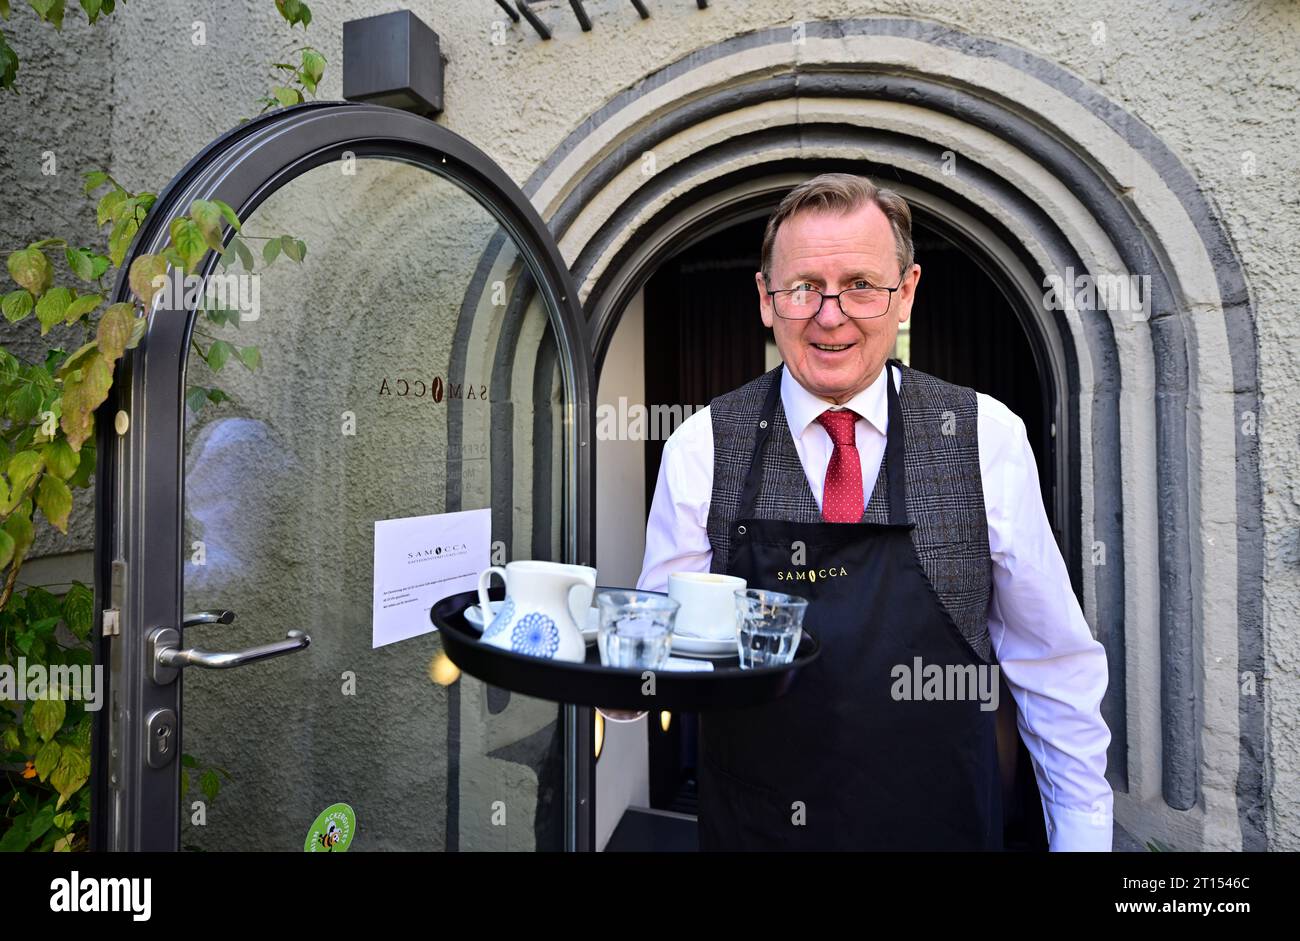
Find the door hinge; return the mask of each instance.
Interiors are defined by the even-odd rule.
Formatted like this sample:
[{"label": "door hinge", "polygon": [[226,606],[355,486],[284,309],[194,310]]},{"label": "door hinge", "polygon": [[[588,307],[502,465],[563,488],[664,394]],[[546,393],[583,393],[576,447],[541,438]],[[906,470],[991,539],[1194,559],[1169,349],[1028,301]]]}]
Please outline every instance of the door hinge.
[{"label": "door hinge", "polygon": [[116,607],[102,610],[102,635],[106,637],[120,636],[120,612]]}]

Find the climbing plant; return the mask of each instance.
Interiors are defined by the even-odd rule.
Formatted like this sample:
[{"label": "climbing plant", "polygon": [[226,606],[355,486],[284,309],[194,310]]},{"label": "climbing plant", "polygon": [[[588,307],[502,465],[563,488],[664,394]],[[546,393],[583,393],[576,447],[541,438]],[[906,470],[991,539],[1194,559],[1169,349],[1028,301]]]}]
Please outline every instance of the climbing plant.
[{"label": "climbing plant", "polygon": [[[91,635],[97,624],[92,590],[83,584],[22,586],[18,578],[41,518],[66,537],[75,491],[93,484],[97,411],[109,395],[117,365],[143,338],[156,297],[167,288],[169,272],[197,272],[208,252],[218,252],[227,271],[238,264],[247,276],[283,257],[301,263],[308,247],[289,234],[254,235],[243,230],[234,208],[218,200],[193,200],[183,214],[168,220],[166,246],[158,253],[137,255],[126,272],[127,300],[107,303],[137,234],[156,206],[156,192],[133,192],[102,168],[84,171],[84,192],[104,244],[87,246],[61,237],[41,238],[3,252],[8,283],[0,293],[0,310],[8,323],[0,349],[0,851],[85,849],[89,840],[92,703],[86,696],[68,696],[69,680],[92,666]],[[215,377],[232,361],[251,371],[261,367],[260,349],[237,342],[238,312],[200,298],[191,350]],[[298,104],[316,93],[327,63],[317,49],[296,48],[297,63],[274,62],[272,90],[258,101],[262,110]],[[182,798],[194,779],[208,800],[214,800],[227,773],[188,755],[182,757]],[[19,94],[19,56],[0,29],[0,92]],[[217,386],[188,387],[185,404],[192,410],[221,405],[232,398]],[[63,0],[28,0],[38,18],[60,31],[69,5]],[[312,14],[301,0],[274,0],[285,22],[307,28]],[[79,0],[80,8],[91,24],[121,9],[125,0]],[[54,328],[68,343],[41,340],[22,344],[23,355],[12,341],[31,330],[46,338]],[[13,16],[10,0],[0,0],[0,21]]]}]

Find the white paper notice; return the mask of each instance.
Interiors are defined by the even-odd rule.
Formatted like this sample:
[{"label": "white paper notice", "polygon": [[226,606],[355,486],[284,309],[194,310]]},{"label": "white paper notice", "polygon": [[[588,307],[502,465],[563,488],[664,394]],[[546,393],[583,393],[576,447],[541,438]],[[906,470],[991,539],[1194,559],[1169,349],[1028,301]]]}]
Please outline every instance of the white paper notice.
[{"label": "white paper notice", "polygon": [[475,510],[375,522],[373,618],[372,649],[435,631],[429,611],[434,603],[450,595],[476,588],[479,574],[490,565],[490,509]]}]

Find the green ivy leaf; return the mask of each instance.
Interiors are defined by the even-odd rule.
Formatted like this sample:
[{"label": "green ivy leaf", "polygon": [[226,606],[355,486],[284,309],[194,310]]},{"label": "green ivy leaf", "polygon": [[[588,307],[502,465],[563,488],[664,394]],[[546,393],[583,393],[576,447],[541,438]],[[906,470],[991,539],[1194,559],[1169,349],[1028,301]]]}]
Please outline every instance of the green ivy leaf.
[{"label": "green ivy leaf", "polygon": [[69,515],[72,508],[72,495],[66,483],[57,477],[47,473],[40,480],[37,491],[37,505],[52,525],[66,536]]},{"label": "green ivy leaf", "polygon": [[207,200],[197,199],[191,203],[189,214],[207,247],[218,252],[223,251],[222,229],[223,215],[219,207]]},{"label": "green ivy leaf", "polygon": [[214,199],[210,204],[216,206],[231,228],[238,232],[241,230],[241,224],[237,214],[230,205],[223,201]]},{"label": "green ivy leaf", "polygon": [[28,836],[30,840],[34,841],[39,839],[47,833],[53,825],[55,810],[53,806],[46,804],[39,809],[29,824],[29,831]]},{"label": "green ivy leaf", "polygon": [[123,214],[114,225],[109,238],[110,257],[113,264],[118,266],[122,264],[139,227],[139,220],[133,210],[137,204],[132,200],[123,200],[118,206],[132,205],[132,211]]},{"label": "green ivy leaf", "polygon": [[216,800],[221,786],[220,778],[214,770],[208,769],[200,776],[200,788],[210,803]]},{"label": "green ivy leaf", "polygon": [[233,242],[235,248],[244,267],[247,272],[253,272],[255,265],[255,260],[251,251],[243,240],[236,238]]},{"label": "green ivy leaf", "polygon": [[44,294],[37,303],[35,309],[36,315],[41,324],[41,331],[42,335],[46,334],[50,328],[64,320],[68,309],[75,297],[72,291],[64,286],[51,289]]},{"label": "green ivy leaf", "polygon": [[113,219],[116,208],[128,198],[125,190],[119,187],[115,187],[102,196],[97,205],[96,211],[97,225],[102,226],[111,219]]},{"label": "green ivy leaf", "polygon": [[77,747],[65,747],[62,751],[59,764],[50,777],[50,782],[61,795],[55,809],[61,808],[88,780],[90,772],[90,763],[88,750]]},{"label": "green ivy leaf", "polygon": [[207,404],[208,398],[208,390],[202,387],[195,387],[189,389],[186,394],[185,399],[187,406],[197,414]]},{"label": "green ivy leaf", "polygon": [[59,421],[73,450],[80,450],[82,443],[90,436],[93,429],[93,413],[106,398],[112,383],[112,364],[99,352],[88,357],[82,369],[80,378],[69,377],[65,380],[63,396],[63,412]]},{"label": "green ivy leaf", "polygon": [[294,89],[283,86],[274,86],[272,90],[272,95],[281,107],[287,107],[301,103],[303,100],[301,93]]},{"label": "green ivy leaf", "polygon": [[205,308],[203,312],[207,319],[216,325],[221,326],[226,324],[229,313],[225,308],[218,307],[210,309]]},{"label": "green ivy leaf", "polygon": [[[93,718],[88,714],[83,714],[81,719],[75,727],[65,743],[84,750],[88,755],[91,745],[93,726]],[[93,665],[93,654],[89,650],[81,651],[87,658],[79,665]],[[86,586],[74,583],[74,584],[86,589]]]},{"label": "green ivy leaf", "polygon": [[133,322],[131,331],[125,349],[133,349],[137,346],[147,330],[148,324],[148,317],[137,317]]},{"label": "green ivy leaf", "polygon": [[24,557],[32,542],[33,536],[33,527],[31,519],[32,512],[30,500],[24,500],[19,505],[4,522],[3,529],[11,538],[14,543],[14,557],[20,559]]},{"label": "green ivy leaf", "polygon": [[50,741],[45,743],[37,753],[34,764],[40,780],[44,782],[57,766],[63,749],[56,741]]},{"label": "green ivy leaf", "polygon": [[0,386],[5,386],[15,381],[19,373],[19,362],[9,351],[0,346]]},{"label": "green ivy leaf", "polygon": [[268,266],[273,263],[280,253],[282,245],[280,239],[276,238],[267,241],[263,249],[263,261]]},{"label": "green ivy leaf", "polygon": [[41,384],[32,378],[32,370],[23,377],[25,381],[11,394],[7,404],[7,412],[14,421],[20,424],[28,422],[40,411],[45,397],[45,391]]},{"label": "green ivy leaf", "polygon": [[239,357],[245,367],[250,370],[255,370],[261,365],[261,353],[258,347],[251,346],[238,349]]},{"label": "green ivy leaf", "polygon": [[0,89],[12,89],[14,84],[19,66],[19,61],[17,55],[5,40],[4,34],[0,32]]},{"label": "green ivy leaf", "polygon": [[77,488],[83,488],[88,487],[95,470],[96,460],[96,450],[92,442],[84,443],[79,452],[80,458],[77,470],[68,481],[70,487]]},{"label": "green ivy leaf", "polygon": [[97,344],[93,341],[82,345],[62,363],[56,373],[57,378],[64,378],[84,365],[86,357],[97,350]]},{"label": "green ivy leaf", "polygon": [[169,228],[173,246],[180,254],[184,262],[183,267],[187,272],[197,269],[208,248],[203,236],[197,225],[192,220],[178,217],[171,222]]},{"label": "green ivy leaf", "polygon": [[206,355],[206,360],[210,368],[214,373],[220,371],[235,350],[234,346],[225,340],[217,340],[212,343]]},{"label": "green ivy leaf", "polygon": [[30,315],[35,306],[35,300],[30,292],[25,289],[20,289],[5,295],[0,303],[5,318],[12,323],[18,322]]},{"label": "green ivy leaf", "polygon": [[49,742],[57,733],[62,726],[66,713],[66,701],[56,698],[37,699],[28,705],[34,712],[33,721],[35,730],[43,742]]},{"label": "green ivy leaf", "polygon": [[318,85],[326,68],[326,61],[323,55],[314,50],[307,49],[302,51],[302,71],[311,81],[314,85]]},{"label": "green ivy leaf", "polygon": [[0,570],[9,565],[13,558],[14,548],[14,542],[11,536],[6,532],[0,529]]},{"label": "green ivy leaf", "polygon": [[61,30],[65,8],[65,0],[29,0],[30,5],[37,12],[41,19],[54,25],[57,30]]},{"label": "green ivy leaf", "polygon": [[305,242],[295,239],[287,234],[281,237],[281,244],[284,254],[296,262],[301,262],[305,256],[306,250]]},{"label": "green ivy leaf", "polygon": [[109,177],[108,173],[101,171],[90,171],[84,174],[85,183],[83,189],[84,193],[88,195],[108,181]]},{"label": "green ivy leaf", "polygon": [[13,852],[23,852],[32,841],[29,837],[29,819],[26,814],[15,819],[14,823],[0,840],[0,853]]},{"label": "green ivy leaf", "polygon": [[7,260],[8,271],[15,282],[38,298],[53,284],[53,268],[44,253],[38,248],[31,247],[10,253]]},{"label": "green ivy leaf", "polygon": [[80,461],[80,455],[70,447],[64,439],[58,439],[46,445],[41,452],[45,465],[50,471],[62,480],[67,480],[75,472]]},{"label": "green ivy leaf", "polygon": [[87,640],[93,628],[94,616],[94,593],[88,586],[75,582],[62,599],[62,616],[70,631],[81,640]]},{"label": "green ivy leaf", "polygon": [[89,23],[93,25],[96,21],[101,12],[102,0],[80,0],[80,5],[87,16]]},{"label": "green ivy leaf", "polygon": [[17,493],[24,491],[34,476],[44,468],[44,458],[40,452],[33,450],[22,450],[13,455],[10,459],[6,468],[13,490]]},{"label": "green ivy leaf", "polygon": [[87,249],[67,247],[65,251],[65,258],[71,271],[80,279],[88,282],[95,280],[93,254]]},{"label": "green ivy leaf", "polygon": [[102,295],[97,294],[79,295],[69,306],[65,314],[65,323],[73,324],[87,314],[92,313],[103,301]]},{"label": "green ivy leaf", "polygon": [[111,306],[100,320],[97,332],[97,340],[101,354],[111,362],[122,356],[136,320],[134,305],[127,303],[120,303]]},{"label": "green ivy leaf", "polygon": [[161,281],[165,280],[168,266],[167,262],[162,256],[155,254],[142,254],[132,262],[129,273],[129,282],[132,290],[142,301],[146,311],[150,309],[154,298],[163,288]]},{"label": "green ivy leaf", "polygon": [[208,400],[215,404],[219,404],[223,402],[232,400],[230,396],[222,390],[217,388],[212,388],[207,390],[207,396]]}]

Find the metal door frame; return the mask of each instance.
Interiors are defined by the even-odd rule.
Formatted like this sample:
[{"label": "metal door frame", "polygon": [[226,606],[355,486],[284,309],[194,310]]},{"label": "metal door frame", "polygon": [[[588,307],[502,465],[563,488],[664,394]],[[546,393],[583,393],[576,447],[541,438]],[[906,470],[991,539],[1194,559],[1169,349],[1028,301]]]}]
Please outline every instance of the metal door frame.
[{"label": "metal door frame", "polygon": [[[144,717],[156,709],[173,709],[181,724],[181,681],[158,687],[149,679],[145,637],[155,626],[179,627],[183,600],[184,380],[194,311],[153,309],[145,339],[119,363],[110,395],[97,414],[95,589],[97,609],[111,612],[116,634],[95,636],[96,662],[105,665],[109,707],[96,714],[92,746],[92,850],[175,851],[180,846],[179,759],[160,769],[148,768],[144,756]],[[112,302],[130,300],[127,269],[137,254],[160,251],[168,242],[167,224],[195,199],[221,199],[246,220],[270,194],[308,170],[333,161],[345,154],[400,159],[436,173],[468,190],[500,223],[539,273],[538,286],[548,301],[564,383],[571,409],[565,424],[565,558],[594,566],[594,364],[584,318],[571,275],[542,218],[508,175],[478,148],[427,118],[373,104],[324,101],[283,109],[246,123],[207,145],[160,193],[119,272]],[[592,710],[566,705],[563,709],[565,761],[565,845],[568,850],[594,850],[594,770]],[[218,260],[210,251],[196,272],[206,280]],[[129,417],[129,430],[119,436],[113,424],[120,409]],[[268,625],[268,642],[280,626]]]}]

